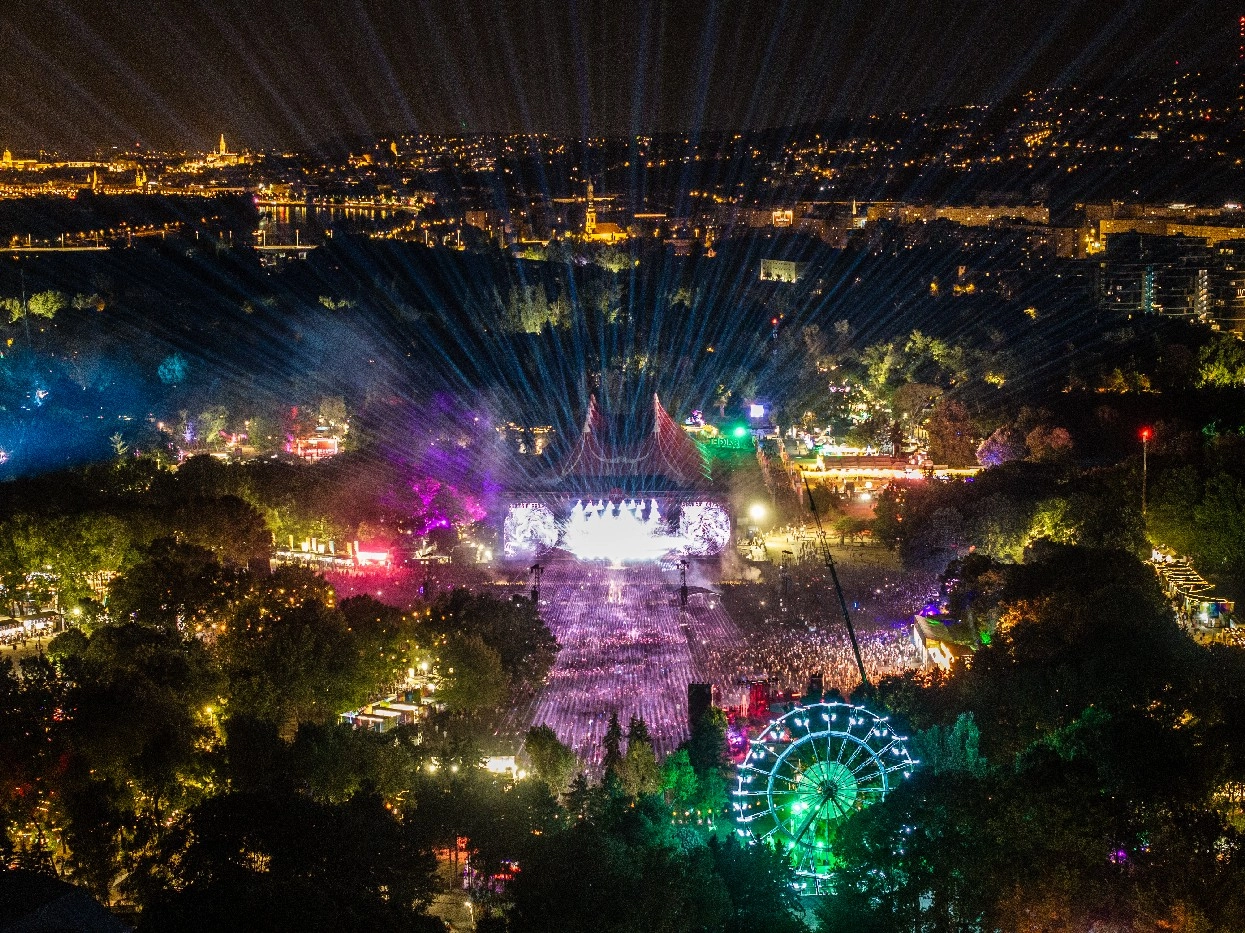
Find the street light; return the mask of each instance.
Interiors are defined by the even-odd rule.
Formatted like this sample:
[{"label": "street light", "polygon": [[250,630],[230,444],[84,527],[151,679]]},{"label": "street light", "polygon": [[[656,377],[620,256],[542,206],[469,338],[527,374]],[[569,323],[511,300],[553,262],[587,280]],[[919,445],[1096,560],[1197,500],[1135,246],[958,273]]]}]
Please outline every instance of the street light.
[{"label": "street light", "polygon": [[1148,442],[1151,438],[1153,434],[1152,428],[1148,426],[1141,428],[1139,433],[1143,448],[1143,467],[1141,497],[1141,508],[1143,516],[1146,514],[1147,506],[1147,478]]},{"label": "street light", "polygon": [[749,517],[755,522],[761,521],[766,516],[766,507],[760,503],[755,503],[749,507]]}]

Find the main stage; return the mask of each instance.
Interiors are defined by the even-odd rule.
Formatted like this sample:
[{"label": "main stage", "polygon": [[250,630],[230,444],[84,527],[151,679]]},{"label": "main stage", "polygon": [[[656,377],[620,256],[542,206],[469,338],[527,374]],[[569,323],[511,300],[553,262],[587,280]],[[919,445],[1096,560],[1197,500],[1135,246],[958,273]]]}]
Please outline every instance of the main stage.
[{"label": "main stage", "polygon": [[723,498],[715,493],[704,451],[667,413],[654,395],[650,423],[640,426],[612,423],[591,398],[581,432],[561,466],[532,488],[511,491],[506,499],[501,530],[503,560],[522,561],[544,558],[555,552],[585,561],[602,561],[616,566],[656,561],[671,562],[683,559],[713,557],[728,549],[732,535],[731,516]]}]

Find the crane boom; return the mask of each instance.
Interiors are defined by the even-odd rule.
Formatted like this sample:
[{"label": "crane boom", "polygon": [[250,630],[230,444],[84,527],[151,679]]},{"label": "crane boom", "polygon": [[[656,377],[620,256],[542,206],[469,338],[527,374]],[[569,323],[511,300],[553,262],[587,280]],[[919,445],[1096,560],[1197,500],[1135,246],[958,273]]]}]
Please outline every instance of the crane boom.
[{"label": "crane boom", "polygon": [[823,561],[830,573],[836,591],[862,683],[867,687],[869,683],[856,635],[826,536],[807,476],[803,476],[803,481],[808,497],[810,510],[813,516],[816,528],[817,540]]}]

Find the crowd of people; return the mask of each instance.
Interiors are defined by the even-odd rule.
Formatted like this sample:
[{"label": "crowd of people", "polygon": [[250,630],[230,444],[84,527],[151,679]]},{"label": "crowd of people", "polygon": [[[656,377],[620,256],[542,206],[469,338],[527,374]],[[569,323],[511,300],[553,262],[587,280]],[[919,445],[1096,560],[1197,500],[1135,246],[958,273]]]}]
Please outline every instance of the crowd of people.
[{"label": "crowd of people", "polygon": [[[734,669],[745,679],[766,680],[772,689],[784,691],[802,691],[808,686],[811,675],[821,673],[825,689],[834,688],[847,695],[860,684],[860,675],[849,637],[841,626],[777,625],[767,628],[746,631],[738,644],[728,647],[719,661],[720,666]],[[887,628],[869,627],[856,632],[863,663],[870,682],[875,683],[881,678],[900,673],[915,663],[915,654],[907,628]]]},{"label": "crowd of people", "polygon": [[613,712],[625,725],[633,715],[645,719],[659,756],[673,750],[687,735],[687,684],[700,679],[689,648],[688,623],[680,612],[677,582],[671,582],[657,565],[615,570],[576,562],[549,565],[542,581],[542,614],[562,649],[534,708],[533,725],[547,724],[590,766],[599,762],[606,728]]},{"label": "crowd of people", "polygon": [[[624,725],[632,715],[646,720],[659,756],[672,750],[687,737],[687,684],[694,682],[713,683],[720,706],[740,706],[751,681],[766,680],[774,690],[804,690],[811,675],[821,673],[825,687],[848,693],[861,682],[849,638],[838,614],[823,618],[826,602],[824,589],[814,595],[814,579],[792,584],[808,590],[808,602],[820,606],[817,618],[797,613],[764,598],[774,593],[773,586],[745,585],[746,592],[729,594],[730,608],[716,592],[695,587],[682,607],[678,573],[653,564],[620,569],[571,562],[551,565],[544,572],[541,612],[561,646],[558,659],[531,712],[531,723],[548,725],[590,765],[598,763],[610,715],[615,712]],[[879,612],[912,597],[904,586],[881,581],[866,613],[856,600],[861,619],[857,636],[870,681],[902,671],[916,662],[909,635],[910,608],[904,619],[880,620]]]},{"label": "crowd of people", "polygon": [[490,576],[478,566],[470,564],[428,562],[412,566],[345,568],[337,568],[321,571],[326,580],[331,583],[339,600],[360,595],[370,595],[382,601],[405,609],[413,606],[421,600],[434,598],[438,594],[462,587],[473,589],[483,586]]}]

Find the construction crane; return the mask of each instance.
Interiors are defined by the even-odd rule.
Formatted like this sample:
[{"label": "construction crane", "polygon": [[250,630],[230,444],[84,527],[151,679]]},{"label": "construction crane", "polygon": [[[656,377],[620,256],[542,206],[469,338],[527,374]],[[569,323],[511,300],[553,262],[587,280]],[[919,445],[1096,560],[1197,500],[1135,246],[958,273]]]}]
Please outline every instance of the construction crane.
[{"label": "construction crane", "polygon": [[835,588],[862,682],[866,687],[870,686],[852,621],[825,533],[812,491],[806,475],[803,480],[808,497],[810,510],[813,516],[816,529],[816,536],[823,561],[829,571]]}]

